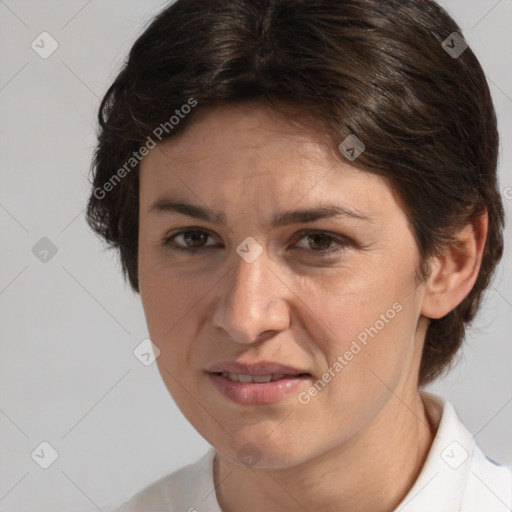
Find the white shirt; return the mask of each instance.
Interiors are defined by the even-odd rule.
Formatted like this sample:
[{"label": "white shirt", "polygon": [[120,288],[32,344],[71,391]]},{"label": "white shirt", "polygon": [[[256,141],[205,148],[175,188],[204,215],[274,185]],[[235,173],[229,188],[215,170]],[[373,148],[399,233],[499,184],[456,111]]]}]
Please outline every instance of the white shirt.
[{"label": "white shirt", "polygon": [[[512,510],[512,469],[494,463],[484,455],[471,434],[459,420],[451,403],[429,393],[421,392],[429,416],[433,423],[438,426],[437,432],[422,471],[411,489],[394,512],[504,512]],[[205,455],[196,462],[180,469],[151,484],[122,505],[113,512],[222,512],[216,498],[213,474],[213,464],[216,452],[212,447]]]}]

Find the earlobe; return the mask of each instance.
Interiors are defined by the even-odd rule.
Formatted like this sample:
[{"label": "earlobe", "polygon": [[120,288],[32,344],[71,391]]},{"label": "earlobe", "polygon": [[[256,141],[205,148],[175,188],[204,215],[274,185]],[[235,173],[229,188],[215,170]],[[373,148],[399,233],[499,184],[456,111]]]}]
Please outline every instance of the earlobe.
[{"label": "earlobe", "polygon": [[434,258],[431,268],[431,273],[426,283],[425,294],[421,314],[425,317],[433,319],[442,318],[456,307],[468,295],[475,283],[480,269],[488,228],[488,217],[487,211],[473,220],[457,233],[455,242],[447,247],[443,253]]}]

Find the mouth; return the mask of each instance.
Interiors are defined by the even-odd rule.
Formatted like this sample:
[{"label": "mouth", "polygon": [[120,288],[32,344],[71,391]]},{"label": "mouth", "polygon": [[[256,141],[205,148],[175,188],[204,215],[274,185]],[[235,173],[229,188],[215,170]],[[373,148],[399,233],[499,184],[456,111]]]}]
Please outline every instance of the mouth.
[{"label": "mouth", "polygon": [[280,402],[293,395],[297,395],[304,386],[311,384],[312,374],[287,366],[270,363],[262,363],[255,365],[245,365],[237,363],[225,363],[209,369],[208,374],[210,381],[223,397],[239,404],[248,405],[268,405]]},{"label": "mouth", "polygon": [[244,374],[225,372],[212,372],[216,375],[226,378],[233,382],[250,383],[256,383],[263,384],[276,381],[293,379],[300,378],[307,378],[312,376],[308,373],[290,374],[276,373],[272,373],[265,375],[256,375]]},{"label": "mouth", "polygon": [[241,376],[242,378],[255,377],[270,377],[272,381],[274,377],[281,378],[288,376],[309,375],[306,369],[271,361],[262,361],[250,363],[244,363],[236,361],[224,361],[211,365],[207,370],[208,372],[221,374],[228,377],[233,376]]}]

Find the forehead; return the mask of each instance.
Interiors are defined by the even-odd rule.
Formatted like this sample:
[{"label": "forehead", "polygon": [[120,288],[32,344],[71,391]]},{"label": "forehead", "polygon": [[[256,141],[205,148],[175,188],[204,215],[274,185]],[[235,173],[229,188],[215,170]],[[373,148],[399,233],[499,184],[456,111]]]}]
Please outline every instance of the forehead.
[{"label": "forehead", "polygon": [[[305,161],[319,160],[324,161],[328,150],[332,160],[339,160],[339,155],[336,155],[326,131],[312,126],[320,124],[312,118],[286,116],[265,105],[243,104],[238,105],[234,104],[206,108],[193,114],[194,118],[184,131],[167,139],[158,145],[163,152],[184,163],[206,159],[221,162],[238,160],[245,155],[258,153],[260,158],[265,154],[267,159],[282,160],[291,155],[296,159],[301,157]],[[152,154],[146,159],[150,160],[156,155]],[[288,150],[284,155],[283,150]]]},{"label": "forehead", "polygon": [[301,206],[316,205],[320,202],[340,203],[355,210],[378,211],[388,207],[395,201],[385,180],[377,175],[357,169],[340,155],[325,130],[294,122],[264,105],[233,105],[206,109],[198,114],[184,131],[158,144],[141,162],[141,206],[146,208],[158,198],[170,193],[197,202],[203,199],[210,206],[222,211],[237,204],[273,204],[276,211],[300,202]]}]

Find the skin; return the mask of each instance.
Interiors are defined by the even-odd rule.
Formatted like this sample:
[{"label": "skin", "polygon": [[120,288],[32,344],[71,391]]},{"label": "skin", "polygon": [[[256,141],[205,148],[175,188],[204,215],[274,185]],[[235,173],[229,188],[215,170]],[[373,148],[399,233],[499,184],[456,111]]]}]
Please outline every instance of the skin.
[{"label": "skin", "polygon": [[[162,351],[156,362],[166,387],[189,422],[218,452],[214,466],[217,499],[224,512],[273,510],[288,511],[368,510],[393,511],[416,480],[433,441],[436,425],[431,425],[418,389],[419,363],[429,318],[440,318],[456,306],[469,292],[477,276],[487,226],[485,215],[459,232],[460,245],[433,260],[429,280],[418,285],[414,272],[420,257],[405,213],[383,178],[357,169],[341,156],[323,132],[294,124],[263,105],[239,105],[202,110],[184,132],[157,145],[143,160],[140,168],[139,277],[140,293],[152,342]],[[323,389],[305,405],[294,395],[272,405],[239,404],[228,399],[213,386],[205,370],[211,364],[227,360],[249,363],[268,360],[300,367],[314,376],[299,391],[307,390],[348,349],[360,333],[377,322],[397,302],[402,308]],[[367,221],[347,216],[271,228],[268,223],[275,212],[315,207],[319,205],[338,205],[367,215]],[[174,212],[150,210],[155,200],[170,198],[208,208],[225,216],[225,222],[216,224]],[[264,251],[253,263],[247,263],[235,250],[247,236],[254,238]],[[250,468],[241,462],[236,453],[249,442],[255,446],[260,460]],[[187,241],[184,236],[167,239],[183,228],[205,232]],[[195,254],[173,250],[171,246],[208,248]],[[328,237],[311,240],[303,230],[318,230]],[[319,254],[333,247],[343,250],[322,259]]]}]

